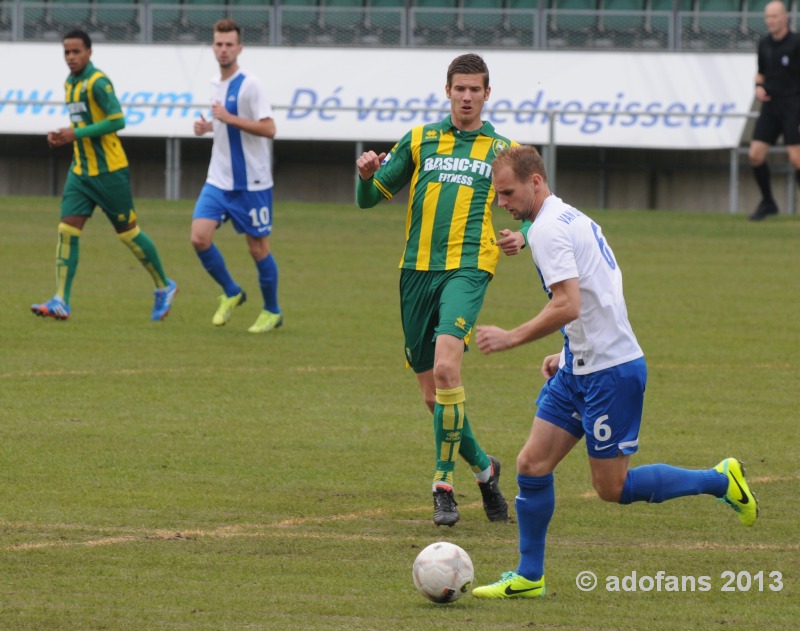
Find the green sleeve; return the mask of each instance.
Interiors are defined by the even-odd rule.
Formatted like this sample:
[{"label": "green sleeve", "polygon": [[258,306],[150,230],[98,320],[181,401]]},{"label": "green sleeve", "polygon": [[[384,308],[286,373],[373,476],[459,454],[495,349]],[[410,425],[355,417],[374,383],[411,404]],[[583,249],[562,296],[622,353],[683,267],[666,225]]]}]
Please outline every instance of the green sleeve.
[{"label": "green sleeve", "polygon": [[411,146],[413,129],[404,135],[392,148],[387,155],[380,169],[376,174],[382,197],[391,198],[406,186],[412,178],[417,166],[412,156]]},{"label": "green sleeve", "polygon": [[113,133],[125,127],[125,118],[121,116],[113,119],[105,119],[96,123],[82,127],[75,127],[75,132],[76,138],[80,139],[88,137],[94,138]]},{"label": "green sleeve", "polygon": [[102,75],[92,84],[92,95],[105,116],[103,120],[84,127],[75,128],[76,137],[80,139],[88,137],[93,138],[113,133],[125,127],[125,119],[119,102],[115,94],[112,83],[107,76]]},{"label": "green sleeve", "polygon": [[533,222],[529,220],[524,220],[521,227],[520,231],[524,238],[522,248],[524,249],[527,245],[527,233]]},{"label": "green sleeve", "polygon": [[374,184],[374,178],[370,178],[369,180],[364,180],[359,177],[356,186],[356,202],[360,208],[371,208],[378,204],[383,198],[383,197],[377,188]]},{"label": "green sleeve", "polygon": [[117,115],[122,115],[122,109],[114,90],[113,85],[106,75],[102,75],[93,83],[92,90],[92,94],[95,100],[102,110],[106,117],[113,118]]}]

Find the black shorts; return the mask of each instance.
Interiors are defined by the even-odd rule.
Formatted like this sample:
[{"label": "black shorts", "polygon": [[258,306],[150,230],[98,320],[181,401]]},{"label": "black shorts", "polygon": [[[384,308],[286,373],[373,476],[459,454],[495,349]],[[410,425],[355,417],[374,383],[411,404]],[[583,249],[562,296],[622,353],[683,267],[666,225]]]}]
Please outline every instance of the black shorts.
[{"label": "black shorts", "polygon": [[800,96],[778,98],[762,103],[761,112],[756,122],[753,134],[753,139],[773,145],[782,134],[785,145],[800,145]]}]

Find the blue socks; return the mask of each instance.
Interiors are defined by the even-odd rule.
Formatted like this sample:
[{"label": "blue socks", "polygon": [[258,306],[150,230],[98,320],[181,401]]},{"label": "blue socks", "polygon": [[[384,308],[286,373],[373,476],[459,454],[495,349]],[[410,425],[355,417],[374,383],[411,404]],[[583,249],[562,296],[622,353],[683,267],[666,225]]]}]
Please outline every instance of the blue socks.
[{"label": "blue socks", "polygon": [[555,506],[554,475],[551,473],[545,476],[536,477],[518,474],[519,493],[516,498],[515,506],[517,514],[519,532],[520,562],[516,573],[532,581],[537,581],[543,576],[546,534]]},{"label": "blue socks", "polygon": [[[553,473],[538,477],[518,474],[519,493],[515,500],[519,531],[520,562],[516,572],[531,581],[536,581],[543,577],[546,536],[548,527],[555,508],[554,477]],[[728,478],[714,469],[702,470],[687,470],[664,464],[653,464],[633,468],[628,471],[619,504],[629,504],[636,501],[656,503],[683,496],[703,494],[722,497],[728,490]]]},{"label": "blue socks", "polygon": [[[213,243],[208,250],[196,253],[204,268],[222,288],[227,297],[231,297],[240,293],[242,289],[232,278],[228,271],[222,253]],[[278,267],[272,253],[260,261],[256,262],[257,271],[265,309],[273,313],[281,313],[277,297],[278,277]]]},{"label": "blue socks", "polygon": [[728,484],[728,478],[714,469],[702,470],[690,470],[678,468],[664,464],[652,464],[629,469],[619,502],[621,504],[629,504],[636,501],[645,501],[651,503],[660,503],[667,500],[688,495],[709,494],[720,498],[727,492]]},{"label": "blue socks", "polygon": [[261,289],[265,309],[273,313],[280,313],[280,309],[277,298],[278,276],[278,267],[271,252],[268,256],[261,260],[256,262],[256,266],[258,271],[259,284]]},{"label": "blue socks", "polygon": [[196,252],[204,268],[223,289],[226,296],[231,297],[235,296],[242,291],[240,286],[234,282],[228,271],[221,253],[213,243],[208,250],[201,252]]}]

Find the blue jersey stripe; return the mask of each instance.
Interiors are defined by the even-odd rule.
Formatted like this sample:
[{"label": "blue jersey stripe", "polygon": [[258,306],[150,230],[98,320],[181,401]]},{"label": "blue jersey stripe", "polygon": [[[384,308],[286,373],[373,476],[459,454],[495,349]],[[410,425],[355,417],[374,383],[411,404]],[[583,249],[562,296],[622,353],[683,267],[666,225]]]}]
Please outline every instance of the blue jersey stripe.
[{"label": "blue jersey stripe", "polygon": [[[233,186],[233,190],[247,190],[247,173],[242,142],[241,130],[228,124],[227,129],[229,141],[232,165],[232,172],[234,181]],[[228,88],[225,105],[227,110],[234,115],[238,116],[238,94],[245,78],[244,74],[240,74],[232,80]]]}]

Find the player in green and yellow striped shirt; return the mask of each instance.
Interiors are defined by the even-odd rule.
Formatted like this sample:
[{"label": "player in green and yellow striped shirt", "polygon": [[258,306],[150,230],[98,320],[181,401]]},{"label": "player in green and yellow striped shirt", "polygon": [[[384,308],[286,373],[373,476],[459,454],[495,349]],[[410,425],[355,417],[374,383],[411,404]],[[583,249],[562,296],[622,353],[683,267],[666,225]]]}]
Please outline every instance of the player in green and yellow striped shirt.
[{"label": "player in green and yellow striped shirt", "polygon": [[452,526],[460,518],[453,496],[453,473],[457,454],[469,463],[479,484],[487,517],[493,521],[507,521],[507,503],[499,488],[500,462],[484,452],[474,435],[465,412],[465,396],[461,378],[461,362],[499,256],[499,244],[506,253],[517,253],[525,240],[518,234],[508,234],[498,243],[493,229],[491,207],[495,194],[492,184],[491,163],[497,153],[515,143],[497,133],[491,124],[480,119],[482,108],[490,93],[488,69],[483,59],[474,53],[457,57],[448,68],[446,94],[451,102],[451,114],[439,122],[413,128],[386,154],[367,151],[356,160],[360,177],[356,189],[357,204],[365,209],[393,196],[408,184],[410,188],[406,224],[406,244],[400,264],[401,317],[404,330],[406,360],[417,375],[425,402],[433,413],[436,450],[436,470],[433,482],[434,524]]},{"label": "player in green and yellow striped shirt", "polygon": [[124,116],[110,80],[90,62],[92,50],[90,37],[83,30],[74,30],[65,35],[63,42],[65,60],[71,72],[64,84],[67,107],[70,115],[71,126],[48,134],[48,142],[53,148],[72,143],[74,150],[73,161],[66,180],[62,199],[56,258],[57,293],[50,301],[30,306],[34,314],[63,321],[71,316],[70,294],[79,259],[79,240],[82,229],[96,207],[100,206],[112,224],[119,238],[133,253],[152,277],[155,285],[155,299],[151,320],[163,320],[168,313],[178,286],[165,275],[157,249],[151,239],[139,228],[132,198],[127,159],[116,132],[125,126]]}]

